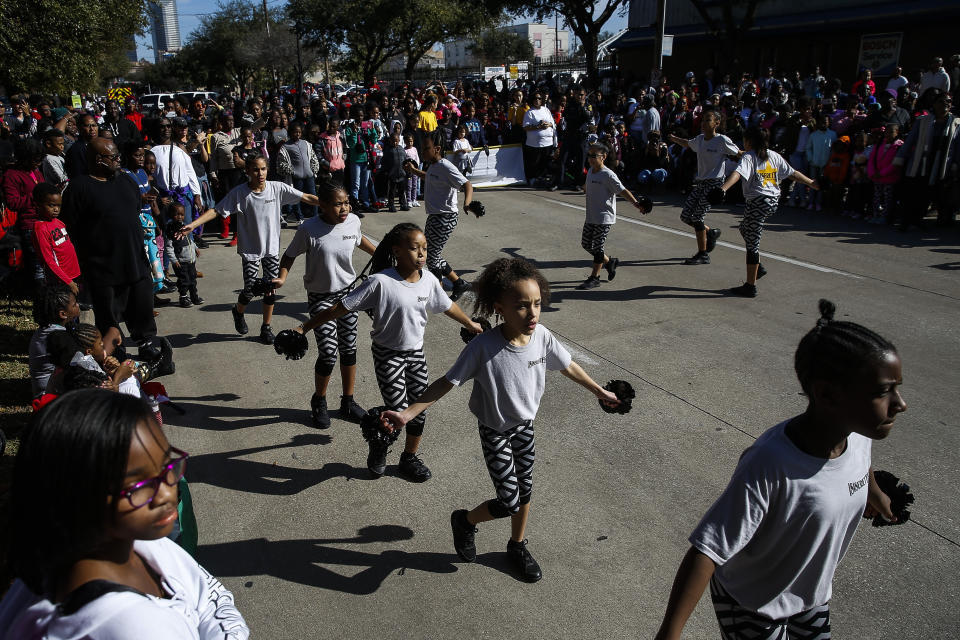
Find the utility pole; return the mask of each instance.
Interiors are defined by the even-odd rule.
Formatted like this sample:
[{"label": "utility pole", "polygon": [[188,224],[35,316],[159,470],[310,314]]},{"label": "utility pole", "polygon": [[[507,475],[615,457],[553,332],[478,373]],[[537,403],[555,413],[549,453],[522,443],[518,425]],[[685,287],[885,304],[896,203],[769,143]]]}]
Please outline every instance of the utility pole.
[{"label": "utility pole", "polygon": [[[269,15],[267,5],[267,0],[262,0],[262,6],[264,15],[265,27],[267,41],[269,44],[270,36],[270,26]],[[275,95],[279,94],[279,89],[278,78],[275,69],[271,63],[271,72],[273,80],[274,90]]]},{"label": "utility pole", "polygon": [[666,10],[666,0],[658,0],[657,9],[657,34],[655,42],[655,48],[653,61],[654,65],[651,75],[652,82],[654,77],[659,78],[662,73],[662,54],[665,30]]}]

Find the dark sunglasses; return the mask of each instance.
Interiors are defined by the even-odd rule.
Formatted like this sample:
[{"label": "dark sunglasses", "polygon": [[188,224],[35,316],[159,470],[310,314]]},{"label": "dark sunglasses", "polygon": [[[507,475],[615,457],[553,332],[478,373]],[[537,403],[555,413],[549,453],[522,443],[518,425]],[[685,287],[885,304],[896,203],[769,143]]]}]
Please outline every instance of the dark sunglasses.
[{"label": "dark sunglasses", "polygon": [[118,497],[127,499],[133,509],[138,509],[152,502],[156,496],[162,483],[172,487],[176,486],[184,474],[186,461],[188,457],[188,453],[171,446],[170,451],[177,456],[165,465],[159,475],[136,483],[120,491]]},{"label": "dark sunglasses", "polygon": [[605,154],[593,153],[588,153],[587,156],[589,158],[597,158],[602,156]]}]

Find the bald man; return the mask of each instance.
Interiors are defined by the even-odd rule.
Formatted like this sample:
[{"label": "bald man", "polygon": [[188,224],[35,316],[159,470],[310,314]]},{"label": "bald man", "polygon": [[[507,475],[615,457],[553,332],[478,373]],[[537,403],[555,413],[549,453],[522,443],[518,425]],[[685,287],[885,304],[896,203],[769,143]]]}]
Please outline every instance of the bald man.
[{"label": "bald man", "polygon": [[87,150],[88,174],[73,178],[64,193],[61,217],[75,246],[83,276],[83,284],[89,291],[98,329],[105,335],[112,328],[119,330],[120,322],[125,322],[129,334],[135,344],[148,345],[157,332],[153,312],[153,287],[143,241],[143,233],[139,218],[141,196],[138,185],[126,175],[119,173],[120,159],[116,145],[110,139],[97,137],[89,141]]}]

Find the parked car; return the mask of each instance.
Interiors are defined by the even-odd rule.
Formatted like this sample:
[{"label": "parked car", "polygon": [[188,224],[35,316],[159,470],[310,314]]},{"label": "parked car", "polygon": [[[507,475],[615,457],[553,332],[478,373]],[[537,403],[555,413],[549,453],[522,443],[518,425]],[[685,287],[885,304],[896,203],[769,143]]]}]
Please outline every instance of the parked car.
[{"label": "parked car", "polygon": [[159,110],[162,105],[162,102],[167,99],[173,99],[175,95],[168,93],[158,93],[154,94],[146,94],[138,98],[141,112],[148,112],[152,110]]},{"label": "parked car", "polygon": [[175,97],[180,100],[186,100],[188,104],[197,98],[199,98],[205,101],[212,99],[216,100],[218,96],[217,92],[203,91],[188,91],[184,92],[178,92]]}]

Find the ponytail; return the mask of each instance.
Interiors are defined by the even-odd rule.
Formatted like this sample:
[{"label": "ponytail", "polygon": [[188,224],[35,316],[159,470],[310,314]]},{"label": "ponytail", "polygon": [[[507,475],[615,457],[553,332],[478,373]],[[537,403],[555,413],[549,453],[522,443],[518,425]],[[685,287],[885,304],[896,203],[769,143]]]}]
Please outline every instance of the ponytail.
[{"label": "ponytail", "polygon": [[371,273],[378,273],[396,265],[396,260],[392,249],[409,233],[418,232],[423,233],[422,229],[418,225],[411,223],[401,223],[394,226],[384,237],[377,247],[371,259]]}]

